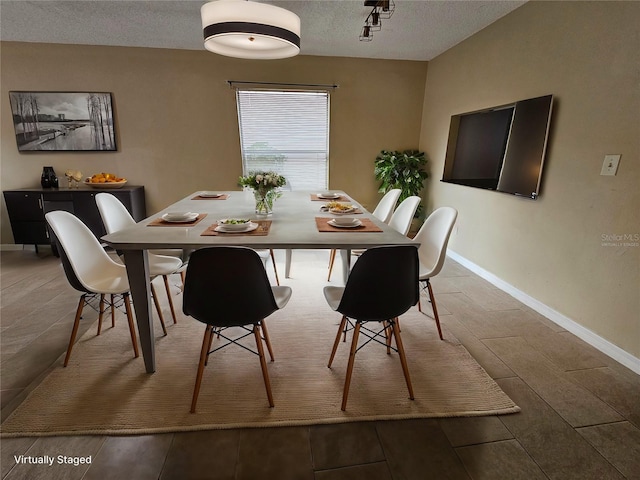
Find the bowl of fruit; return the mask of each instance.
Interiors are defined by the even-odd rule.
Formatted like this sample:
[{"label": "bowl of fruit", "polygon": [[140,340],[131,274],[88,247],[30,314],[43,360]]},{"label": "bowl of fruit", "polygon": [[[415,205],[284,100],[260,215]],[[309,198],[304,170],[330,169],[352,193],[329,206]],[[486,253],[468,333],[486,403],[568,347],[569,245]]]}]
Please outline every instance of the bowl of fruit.
[{"label": "bowl of fruit", "polygon": [[111,173],[102,172],[102,173],[95,174],[90,177],[87,177],[84,182],[85,184],[94,188],[99,188],[103,189],[108,188],[120,188],[124,186],[127,182],[126,178],[123,178]]}]

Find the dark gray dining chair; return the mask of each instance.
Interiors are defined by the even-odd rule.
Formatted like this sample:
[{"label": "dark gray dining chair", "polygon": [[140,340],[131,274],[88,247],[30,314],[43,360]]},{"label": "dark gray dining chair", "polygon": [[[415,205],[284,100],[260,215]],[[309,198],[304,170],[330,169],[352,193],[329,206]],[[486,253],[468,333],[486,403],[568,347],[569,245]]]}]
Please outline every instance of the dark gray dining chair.
[{"label": "dark gray dining chair", "polygon": [[[191,255],[186,274],[183,296],[183,312],[206,325],[192,399],[191,412],[195,412],[204,370],[210,354],[232,344],[237,345],[259,356],[265,386],[270,407],[274,405],[263,345],[263,339],[273,362],[274,356],[265,321],[267,317],[287,304],[293,291],[288,286],[271,286],[262,260],[254,250],[242,247],[209,247],[194,251]],[[257,350],[253,350],[238,341],[253,334]],[[240,336],[232,337],[226,334],[226,330],[238,326],[244,331]],[[214,337],[221,338],[226,342],[212,350]]]},{"label": "dark gray dining chair", "polygon": [[[407,246],[388,246],[371,248],[364,251],[355,264],[344,287],[327,286],[323,289],[325,297],[331,309],[343,314],[327,367],[331,368],[342,335],[346,336],[347,330],[353,330],[353,335],[344,386],[341,410],[345,411],[356,352],[372,340],[387,347],[387,352],[396,351],[399,355],[410,399],[414,399],[412,387],[400,330],[398,326],[398,317],[419,301],[418,276],[418,255],[416,246]],[[369,339],[363,345],[357,346],[360,332]],[[375,322],[380,325],[375,330],[367,327],[368,322]],[[396,348],[392,347],[391,341],[395,337]]]}]

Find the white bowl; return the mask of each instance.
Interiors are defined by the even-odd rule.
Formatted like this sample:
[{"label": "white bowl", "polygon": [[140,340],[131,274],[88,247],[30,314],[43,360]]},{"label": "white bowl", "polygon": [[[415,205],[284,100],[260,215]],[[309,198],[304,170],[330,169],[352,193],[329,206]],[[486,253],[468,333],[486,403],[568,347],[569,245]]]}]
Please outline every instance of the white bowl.
[{"label": "white bowl", "polygon": [[199,214],[191,212],[168,212],[161,217],[167,221],[184,221],[188,220],[193,219]]},{"label": "white bowl", "polygon": [[339,198],[340,196],[338,193],[329,191],[324,191],[326,192],[320,192],[317,197],[331,199]]},{"label": "white bowl", "polygon": [[[222,219],[218,221],[218,225],[225,230],[230,231],[235,231],[244,230],[248,228],[251,224],[250,220],[246,219]],[[232,220],[234,220],[241,223],[226,223]]]},{"label": "white bowl", "polygon": [[350,217],[338,217],[331,220],[337,225],[351,225],[355,224],[358,220],[356,218]]}]

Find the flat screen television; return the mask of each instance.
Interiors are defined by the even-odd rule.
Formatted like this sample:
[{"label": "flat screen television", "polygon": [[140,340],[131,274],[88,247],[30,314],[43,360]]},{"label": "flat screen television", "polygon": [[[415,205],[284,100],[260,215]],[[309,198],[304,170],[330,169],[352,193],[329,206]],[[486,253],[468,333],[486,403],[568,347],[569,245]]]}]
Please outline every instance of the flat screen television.
[{"label": "flat screen television", "polygon": [[535,199],[539,196],[541,178],[549,131],[553,100],[552,94],[540,97],[518,101],[512,104],[452,116],[451,121],[442,181],[462,185],[498,191]]}]

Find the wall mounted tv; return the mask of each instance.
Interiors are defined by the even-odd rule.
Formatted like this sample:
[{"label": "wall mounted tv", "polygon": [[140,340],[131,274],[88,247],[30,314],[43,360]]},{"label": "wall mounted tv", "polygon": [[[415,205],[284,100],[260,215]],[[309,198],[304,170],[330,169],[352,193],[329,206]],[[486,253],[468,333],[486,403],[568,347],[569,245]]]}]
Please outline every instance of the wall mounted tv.
[{"label": "wall mounted tv", "polygon": [[538,198],[552,110],[553,95],[518,101],[512,104],[452,116],[442,181],[446,182],[498,191],[535,199]]}]

